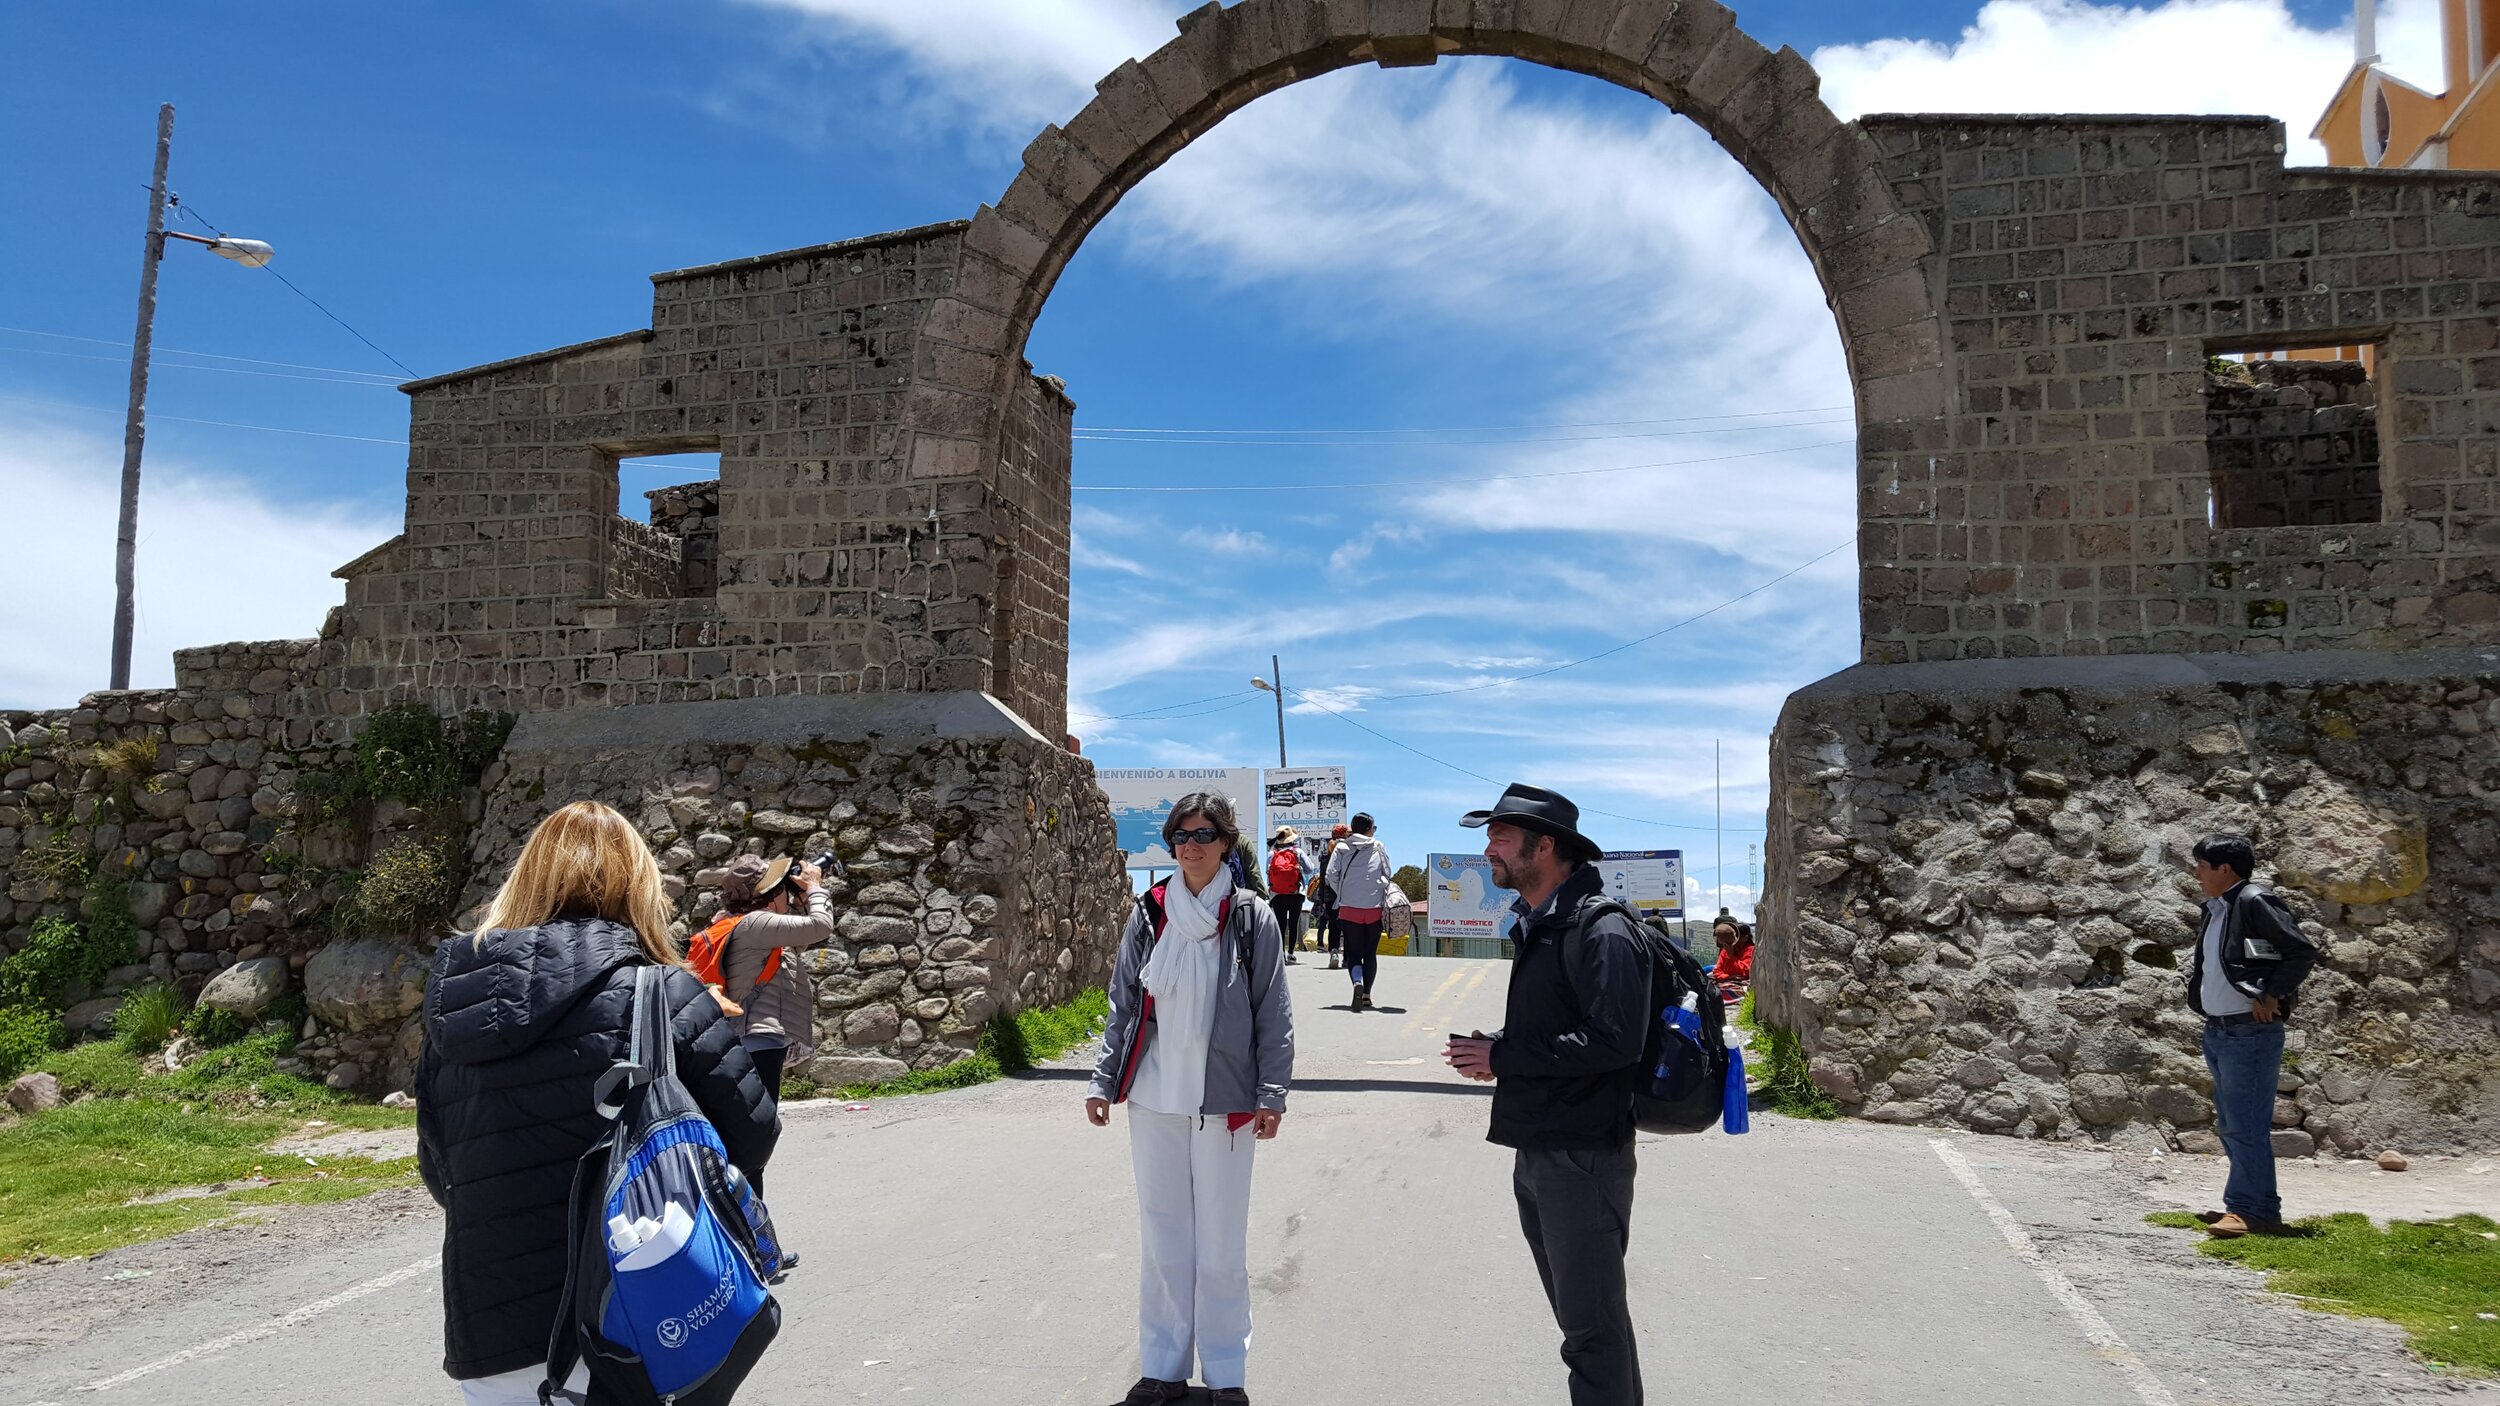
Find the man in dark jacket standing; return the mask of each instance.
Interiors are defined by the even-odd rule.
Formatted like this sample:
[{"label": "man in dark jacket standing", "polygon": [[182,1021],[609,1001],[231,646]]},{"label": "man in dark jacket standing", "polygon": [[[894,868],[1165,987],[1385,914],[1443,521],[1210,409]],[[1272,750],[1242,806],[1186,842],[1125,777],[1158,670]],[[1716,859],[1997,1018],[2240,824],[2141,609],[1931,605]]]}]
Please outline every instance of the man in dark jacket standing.
[{"label": "man in dark jacket standing", "polygon": [[1648,944],[1630,920],[1611,908],[1583,921],[1582,904],[1605,894],[1596,844],[1577,832],[1577,806],[1553,791],[1514,783],[1492,810],[1469,813],[1460,824],[1486,828],[1493,882],[1517,893],[1518,922],[1504,1029],[1494,1036],[1451,1036],[1447,1061],[1464,1076],[1496,1082],[1488,1140],[1515,1149],[1513,1189],[1523,1230],[1559,1328],[1573,1406],[1639,1406],[1643,1393],[1624,1271],[1636,1172],[1629,1069],[1642,1055],[1650,1017]]},{"label": "man in dark jacket standing", "polygon": [[2195,880],[2206,897],[2199,937],[2185,978],[2189,1007],[2205,1018],[2203,1053],[2213,1079],[2217,1129],[2230,1164],[2222,1213],[2208,1223],[2209,1234],[2221,1239],[2280,1230],[2281,1213],[2271,1141],[2272,1118],[2284,1046],[2285,1020],[2317,955],[2280,898],[2249,881],[2254,865],[2253,845],[2245,837],[2216,834],[2201,839],[2192,850]]}]

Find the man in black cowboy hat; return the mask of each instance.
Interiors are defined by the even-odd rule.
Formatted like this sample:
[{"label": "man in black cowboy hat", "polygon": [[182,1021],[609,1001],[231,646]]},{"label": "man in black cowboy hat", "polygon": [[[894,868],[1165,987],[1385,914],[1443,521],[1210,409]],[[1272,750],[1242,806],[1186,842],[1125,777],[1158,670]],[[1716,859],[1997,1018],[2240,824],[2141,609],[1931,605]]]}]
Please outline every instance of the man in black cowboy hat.
[{"label": "man in black cowboy hat", "polygon": [[1451,1036],[1447,1062],[1467,1077],[1496,1082],[1488,1140],[1515,1149],[1514,1192],[1523,1231],[1559,1327],[1573,1406],[1637,1406],[1644,1398],[1623,1272],[1634,1190],[1634,1127],[1627,1070],[1642,1057],[1650,1012],[1648,944],[1631,921],[1612,908],[1583,919],[1581,905],[1604,894],[1597,844],[1577,832],[1578,807],[1556,792],[1514,783],[1491,810],[1469,813],[1460,824],[1485,830],[1494,883],[1516,892],[1517,930],[1504,1029],[1494,1035]]}]

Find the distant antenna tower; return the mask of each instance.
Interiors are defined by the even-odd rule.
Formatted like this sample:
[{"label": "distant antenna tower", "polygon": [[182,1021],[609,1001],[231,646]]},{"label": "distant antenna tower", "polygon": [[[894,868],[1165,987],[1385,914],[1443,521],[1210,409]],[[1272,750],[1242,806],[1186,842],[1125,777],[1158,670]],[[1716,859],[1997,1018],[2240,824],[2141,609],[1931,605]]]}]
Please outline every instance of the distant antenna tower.
[{"label": "distant antenna tower", "polygon": [[1749,842],[1747,849],[1747,885],[1749,893],[1753,895],[1755,907],[1759,908],[1759,885],[1758,846]]}]

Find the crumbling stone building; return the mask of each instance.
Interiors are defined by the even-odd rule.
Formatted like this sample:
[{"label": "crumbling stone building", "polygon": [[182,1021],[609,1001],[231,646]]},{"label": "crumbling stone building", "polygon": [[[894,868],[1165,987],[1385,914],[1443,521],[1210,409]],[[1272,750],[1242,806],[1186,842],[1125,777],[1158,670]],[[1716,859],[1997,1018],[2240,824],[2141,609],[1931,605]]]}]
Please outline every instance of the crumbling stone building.
[{"label": "crumbling stone building", "polygon": [[[377,707],[493,708],[522,718],[480,801],[479,868],[490,871],[547,797],[591,791],[628,803],[700,903],[710,864],[730,848],[843,839],[894,864],[849,898],[845,942],[818,971],[825,1034],[844,1059],[932,1061],[962,1048],[977,1014],[1100,976],[1121,891],[1102,802],[1064,751],[1071,401],[1022,351],[1059,271],[1118,198],[1186,144],[1264,93],[1339,68],[1497,54],[1590,74],[1650,94],[1708,129],[1777,199],[1827,290],[1857,393],[1863,663],[1792,698],[1776,732],[1761,1010],[1802,1035],[1816,1080],[1852,1112],[2045,1135],[2125,1128],[2209,1138],[2210,1104],[2168,955],[2190,940],[2184,845],[2204,827],[2251,829],[2331,957],[2294,1030],[2300,1065],[2279,1116],[2288,1147],[2489,1141],[2500,1126],[2500,844],[2490,804],[2500,785],[2500,176],[2286,170],[2281,126],[2262,119],[1892,116],[1838,122],[1800,55],[1759,47],[1714,0],[1247,0],[1193,11],[1164,49],[1109,73],[1084,111],[1037,136],[1001,199],[962,221],[656,275],[650,327],[413,383],[407,530],[344,569],[349,597],[319,638],[251,677],[267,736],[338,744]],[[2218,357],[2295,346],[2372,346],[2374,378],[2322,409],[2215,389]],[[620,457],[717,450],[718,490],[667,498],[645,526],[617,513]],[[170,700],[97,696],[55,725],[83,741],[234,696],[199,666]],[[874,816],[845,812],[871,755],[884,770]]]}]

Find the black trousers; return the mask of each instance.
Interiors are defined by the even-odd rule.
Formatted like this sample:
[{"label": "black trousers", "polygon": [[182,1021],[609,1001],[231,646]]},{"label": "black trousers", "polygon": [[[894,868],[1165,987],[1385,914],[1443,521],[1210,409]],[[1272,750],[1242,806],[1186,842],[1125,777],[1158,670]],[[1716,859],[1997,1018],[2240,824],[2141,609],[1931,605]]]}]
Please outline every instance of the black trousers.
[{"label": "black trousers", "polygon": [[1333,902],[1323,898],[1314,900],[1311,912],[1315,933],[1322,948],[1333,955],[1339,950],[1339,935],[1335,917]]},{"label": "black trousers", "polygon": [[1292,953],[1299,948],[1300,920],[1304,899],[1301,893],[1278,893],[1270,896],[1269,903],[1278,923],[1285,952]]},{"label": "black trousers", "polygon": [[[788,1048],[779,1046],[767,1048],[748,1046],[747,1053],[776,1106],[780,1093],[782,1075]],[[758,1196],[763,1195],[764,1181],[760,1166],[749,1182]]]},{"label": "black trousers", "polygon": [[1368,922],[1349,922],[1341,919],[1336,926],[1344,948],[1344,960],[1348,969],[1360,969],[1363,986],[1368,990],[1376,985],[1378,974],[1377,950],[1383,933],[1384,922],[1378,919]]},{"label": "black trousers", "polygon": [[1514,1190],[1521,1226],[1563,1338],[1561,1356],[1568,1369],[1571,1406],[1640,1406],[1644,1399],[1633,1327],[1628,1308],[1624,1260],[1628,1246],[1636,1161],[1632,1145],[1610,1150],[1518,1150],[1515,1155]]}]

